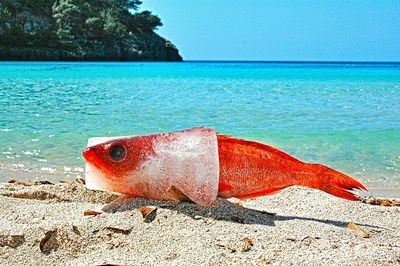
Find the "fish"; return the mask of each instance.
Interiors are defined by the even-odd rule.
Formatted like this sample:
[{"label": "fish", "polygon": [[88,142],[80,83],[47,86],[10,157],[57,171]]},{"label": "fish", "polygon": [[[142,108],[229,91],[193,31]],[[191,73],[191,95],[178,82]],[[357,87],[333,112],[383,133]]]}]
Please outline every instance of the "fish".
[{"label": "fish", "polygon": [[88,147],[82,154],[86,162],[85,173],[87,188],[121,193],[133,197],[141,197],[158,200],[172,200],[175,196],[170,192],[177,190],[190,200],[200,205],[211,206],[215,201],[217,197],[247,199],[270,195],[291,186],[301,186],[323,191],[337,197],[348,200],[355,201],[360,200],[354,190],[367,190],[360,182],[345,174],[321,164],[303,162],[278,149],[263,143],[249,140],[240,139],[217,133],[213,129],[205,127],[196,127],[179,131],[138,136],[132,136],[109,138],[103,139]]}]

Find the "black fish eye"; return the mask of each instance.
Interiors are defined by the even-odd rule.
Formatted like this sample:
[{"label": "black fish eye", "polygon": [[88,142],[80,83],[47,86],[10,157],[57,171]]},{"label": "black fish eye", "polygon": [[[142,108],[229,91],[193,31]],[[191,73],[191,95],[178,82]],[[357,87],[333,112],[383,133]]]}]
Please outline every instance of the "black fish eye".
[{"label": "black fish eye", "polygon": [[126,148],[122,145],[121,144],[118,144],[111,146],[108,151],[108,154],[111,159],[116,162],[120,162],[124,160],[127,152]]}]

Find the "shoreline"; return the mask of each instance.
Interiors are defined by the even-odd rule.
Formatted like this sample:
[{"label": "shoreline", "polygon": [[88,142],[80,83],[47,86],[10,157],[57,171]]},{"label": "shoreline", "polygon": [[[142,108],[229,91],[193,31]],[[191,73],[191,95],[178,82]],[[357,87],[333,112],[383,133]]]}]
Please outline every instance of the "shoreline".
[{"label": "shoreline", "polygon": [[[134,265],[139,264],[185,265],[202,264],[211,265],[220,264],[227,265],[250,264],[254,265],[277,264],[301,264],[367,265],[400,264],[400,233],[398,222],[400,207],[384,207],[339,199],[319,191],[295,187],[284,190],[274,195],[243,201],[239,204],[219,198],[213,207],[204,207],[188,203],[128,198],[106,192],[87,190],[82,183],[75,182],[26,186],[16,183],[3,185],[0,189],[0,209],[3,214],[0,218],[0,265],[50,264],[83,265],[106,264]],[[149,217],[143,218],[140,207],[156,208]],[[348,226],[353,223],[369,236],[364,237]]]},{"label": "shoreline", "polygon": [[[70,175],[61,175],[55,178],[53,173],[39,174],[37,175],[42,177],[41,178],[37,177],[32,177],[31,173],[27,174],[26,177],[21,177],[20,172],[15,172],[17,173],[11,175],[7,175],[8,179],[4,178],[0,175],[0,188],[4,187],[4,186],[9,184],[8,181],[12,180],[16,180],[24,182],[33,183],[36,181],[45,180],[54,183],[58,182],[63,181],[73,182],[74,180],[82,178],[84,173],[77,174],[72,172]],[[370,182],[362,182],[368,190],[367,192],[361,191],[361,195],[366,197],[369,196],[377,197],[394,198],[398,198],[400,194],[400,187],[395,183],[380,187],[376,186],[376,182]],[[298,186],[294,186],[294,188],[302,188]]]}]

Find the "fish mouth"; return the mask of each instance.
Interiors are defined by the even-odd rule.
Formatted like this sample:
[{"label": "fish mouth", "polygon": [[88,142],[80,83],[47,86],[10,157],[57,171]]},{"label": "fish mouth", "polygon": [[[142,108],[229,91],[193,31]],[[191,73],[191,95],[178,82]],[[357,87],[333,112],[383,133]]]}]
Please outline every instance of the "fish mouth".
[{"label": "fish mouth", "polygon": [[109,184],[107,176],[110,172],[107,168],[96,155],[93,149],[89,148],[82,152],[82,155],[86,162],[85,169],[85,181],[87,189],[102,190],[109,190]]},{"label": "fish mouth", "polygon": [[91,148],[89,148],[82,152],[83,159],[84,158],[87,163],[91,163],[92,164],[98,168],[102,167],[101,166],[101,163],[99,159]]},{"label": "fish mouth", "polygon": [[87,163],[89,163],[94,166],[98,169],[106,173],[107,176],[107,174],[111,174],[114,172],[102,162],[91,148],[86,149],[88,150],[83,151],[82,155]]},{"label": "fish mouth", "polygon": [[82,152],[82,155],[86,162],[89,162],[91,157],[92,157],[93,151],[89,148],[85,150]]}]

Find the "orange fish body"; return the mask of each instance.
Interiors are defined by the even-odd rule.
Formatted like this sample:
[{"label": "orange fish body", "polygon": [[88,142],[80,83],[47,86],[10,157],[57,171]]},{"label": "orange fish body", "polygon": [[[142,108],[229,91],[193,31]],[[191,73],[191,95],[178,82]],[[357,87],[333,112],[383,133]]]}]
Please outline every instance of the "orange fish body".
[{"label": "orange fish body", "polygon": [[357,197],[348,190],[355,189],[366,189],[362,184],[350,177],[337,171],[320,164],[312,164],[304,163],[289,155],[275,148],[261,143],[233,138],[227,136],[217,135],[220,167],[219,186],[219,196],[226,198],[234,197],[243,199],[256,197],[271,194],[287,187],[295,185],[308,187],[321,190],[338,197],[350,200],[357,200]]},{"label": "orange fish body", "polygon": [[172,185],[193,201],[199,204],[209,206],[214,202],[217,196],[225,198],[235,197],[240,198],[251,198],[271,194],[287,187],[297,185],[322,190],[335,196],[350,200],[358,200],[350,190],[355,189],[366,189],[362,184],[350,177],[337,171],[322,165],[304,163],[277,149],[261,143],[243,140],[217,134],[210,128],[194,128],[176,132],[130,137],[123,137],[106,141],[89,147],[83,154],[86,161],[86,181],[88,188],[119,192],[128,195],[162,200],[174,198],[167,191]]}]

